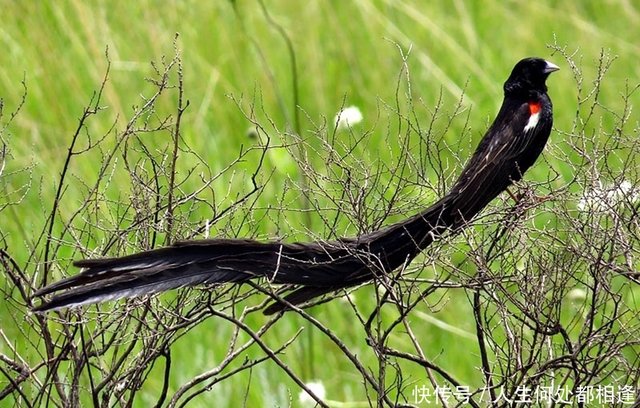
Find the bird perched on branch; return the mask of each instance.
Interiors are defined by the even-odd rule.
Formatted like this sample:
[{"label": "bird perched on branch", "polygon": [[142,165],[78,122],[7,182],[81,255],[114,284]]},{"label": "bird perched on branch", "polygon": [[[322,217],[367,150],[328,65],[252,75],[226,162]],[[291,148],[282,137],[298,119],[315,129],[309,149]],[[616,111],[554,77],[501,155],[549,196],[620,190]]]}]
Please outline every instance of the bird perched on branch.
[{"label": "bird perched on branch", "polygon": [[38,312],[160,292],[181,287],[204,284],[240,283],[261,277],[272,283],[291,285],[287,294],[266,308],[264,312],[270,314],[335,291],[368,282],[408,263],[421,251],[447,230],[455,231],[462,227],[511,184],[519,180],[540,155],[552,129],[552,103],[547,93],[546,78],[559,67],[540,58],[526,58],[516,64],[504,85],[504,99],[499,112],[456,182],[447,194],[427,209],[403,221],[379,230],[353,238],[322,242],[299,243],[266,242],[238,239],[216,239],[179,242],[170,246],[116,258],[77,260],[75,265],[84,269],[81,273],[54,283],[36,292],[35,298],[55,294],[33,309]]}]

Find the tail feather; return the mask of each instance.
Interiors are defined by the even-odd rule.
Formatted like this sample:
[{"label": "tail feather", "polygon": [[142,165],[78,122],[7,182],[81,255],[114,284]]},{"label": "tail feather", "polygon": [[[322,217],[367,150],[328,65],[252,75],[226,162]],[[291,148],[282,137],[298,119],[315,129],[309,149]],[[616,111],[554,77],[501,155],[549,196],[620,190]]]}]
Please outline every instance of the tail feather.
[{"label": "tail feather", "polygon": [[[39,297],[58,292],[52,298],[35,307],[34,311],[44,311],[160,292],[181,287],[205,284],[239,283],[256,278],[263,278],[272,283],[293,285],[292,291],[283,298],[288,302],[296,305],[337,290],[362,284],[391,271],[410,261],[421,251],[448,230],[460,228],[504,188],[484,192],[462,187],[458,183],[449,194],[425,210],[408,219],[377,231],[354,238],[326,242],[296,243],[264,242],[240,239],[218,239],[178,242],[171,246],[117,258],[78,260],[75,265],[84,269],[81,273],[50,285],[34,294]],[[276,302],[264,310],[268,314],[288,309],[284,302]]]},{"label": "tail feather", "polygon": [[[160,292],[181,287],[208,284],[240,282],[255,278],[263,278],[273,283],[299,285],[284,298],[292,304],[298,304],[339,289],[353,286],[369,281],[374,277],[394,269],[413,258],[450,224],[448,209],[450,199],[444,198],[425,211],[405,221],[357,238],[323,242],[301,243],[260,242],[252,240],[217,239],[179,242],[171,246],[117,258],[92,259],[76,261],[74,265],[85,269],[81,273],[50,285],[36,292],[35,296],[40,297],[57,292],[52,298],[35,307],[34,311],[44,311]],[[265,313],[272,313],[286,308],[281,302],[266,308]]]},{"label": "tail feather", "polygon": [[114,300],[127,297],[133,297],[161,292],[182,287],[198,285],[206,282],[206,276],[202,274],[190,275],[182,268],[164,270],[160,279],[152,275],[146,278],[114,279],[106,283],[99,281],[71,288],[36,307],[32,310],[39,312],[69,307],[74,307],[88,304]]}]

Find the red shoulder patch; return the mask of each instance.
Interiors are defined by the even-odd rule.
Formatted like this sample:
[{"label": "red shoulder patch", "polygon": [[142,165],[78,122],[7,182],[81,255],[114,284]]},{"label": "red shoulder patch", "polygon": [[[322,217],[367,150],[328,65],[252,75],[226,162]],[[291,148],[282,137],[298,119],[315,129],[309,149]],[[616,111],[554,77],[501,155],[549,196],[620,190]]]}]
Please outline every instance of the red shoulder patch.
[{"label": "red shoulder patch", "polygon": [[529,106],[530,114],[532,115],[536,114],[540,111],[541,107],[541,104],[538,102],[529,102]]}]

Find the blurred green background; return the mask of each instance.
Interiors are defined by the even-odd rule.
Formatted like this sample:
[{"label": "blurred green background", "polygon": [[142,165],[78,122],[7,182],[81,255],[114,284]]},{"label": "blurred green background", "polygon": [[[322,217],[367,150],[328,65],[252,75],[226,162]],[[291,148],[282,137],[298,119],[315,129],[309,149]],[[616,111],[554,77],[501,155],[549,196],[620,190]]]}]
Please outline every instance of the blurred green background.
[{"label": "blurred green background", "polygon": [[[3,16],[0,32],[0,91],[6,116],[18,106],[26,81],[26,103],[3,136],[11,151],[5,172],[15,176],[1,179],[2,195],[23,200],[0,216],[2,243],[29,273],[28,249],[35,247],[49,212],[68,145],[84,107],[100,83],[107,67],[106,47],[113,65],[103,98],[104,115],[89,124],[97,132],[107,130],[117,116],[122,126],[148,86],[144,79],[153,73],[150,62],[172,57],[176,32],[183,61],[185,97],[190,103],[182,122],[183,141],[219,171],[235,157],[241,146],[252,144],[246,133],[251,124],[230,97],[246,100],[260,99],[264,110],[280,131],[286,131],[294,116],[290,57],[283,38],[269,21],[265,11],[290,37],[297,62],[302,135],[324,119],[331,121],[342,105],[357,105],[365,117],[360,129],[374,129],[374,133],[385,133],[389,112],[380,113],[380,104],[394,105],[402,62],[399,46],[408,56],[412,96],[425,105],[420,120],[428,121],[428,109],[442,96],[444,107],[452,112],[464,89],[465,118],[454,121],[445,138],[454,140],[463,133],[467,114],[470,141],[461,143],[458,160],[465,161],[501,104],[502,84],[516,61],[529,55],[547,58],[562,68],[547,82],[555,108],[555,128],[570,130],[576,113],[576,83],[562,56],[553,54],[550,44],[564,49],[580,63],[586,87],[594,78],[602,49],[616,57],[600,96],[602,104],[616,109],[622,102],[620,95],[628,82],[635,84],[640,75],[640,8],[633,1],[451,1],[443,2],[375,0],[333,1],[264,1],[264,8],[257,1],[99,1],[0,2]],[[367,405],[359,377],[341,373],[341,355],[332,356],[332,346],[318,338],[313,348],[305,349],[305,342],[296,342],[284,360],[306,380],[319,379],[326,385],[328,400],[345,402],[345,406]],[[204,406],[218,400],[217,406],[236,406],[248,390],[247,406],[288,406],[290,397],[297,405],[297,392],[291,381],[272,364],[256,367],[249,387],[247,376],[235,376],[195,401]],[[479,381],[476,343],[453,329],[424,320],[419,334],[423,346],[464,383],[475,386]],[[227,345],[222,334],[231,329],[227,323],[209,321],[180,340],[172,352],[185,363],[175,367],[172,388],[216,364]],[[317,315],[366,358],[366,343],[337,303],[318,307]],[[473,336],[474,328],[467,297],[454,298],[435,314],[436,319]],[[261,199],[264,206],[279,196],[282,179],[295,176],[296,168],[284,154],[270,164],[275,172]],[[260,231],[266,237],[277,233],[306,240],[303,221],[292,220],[274,230]],[[140,403],[152,403],[162,378],[148,380]],[[94,162],[74,162],[74,175],[91,178],[95,171]],[[292,316],[282,323],[282,339],[294,332],[303,322]],[[75,212],[72,186],[62,201],[61,214]],[[544,180],[548,172],[548,164],[537,164],[526,177]],[[394,154],[370,142],[371,155]],[[558,133],[552,134],[550,145],[561,143]],[[31,179],[30,190],[21,189]]]}]

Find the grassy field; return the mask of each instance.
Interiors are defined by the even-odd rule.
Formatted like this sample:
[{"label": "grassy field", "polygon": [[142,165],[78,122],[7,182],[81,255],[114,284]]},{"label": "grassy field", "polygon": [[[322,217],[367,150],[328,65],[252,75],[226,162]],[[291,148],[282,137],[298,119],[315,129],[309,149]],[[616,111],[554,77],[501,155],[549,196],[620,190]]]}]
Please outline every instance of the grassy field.
[{"label": "grassy field", "polygon": [[[154,87],[145,79],[154,75],[153,63],[169,62],[179,49],[184,79],[184,98],[190,102],[181,120],[181,145],[191,150],[177,163],[179,175],[202,172],[205,164],[213,174],[222,171],[243,150],[258,143],[247,132],[253,126],[246,114],[255,106],[256,116],[276,143],[287,143],[286,134],[297,130],[312,148],[322,149],[315,132],[344,106],[357,105],[365,117],[354,133],[370,132],[358,151],[364,163],[394,162],[399,154],[400,144],[392,142],[400,122],[395,108],[407,116],[410,96],[415,108],[416,122],[428,124],[439,99],[444,113],[435,126],[446,131],[444,138],[453,148],[442,151],[442,161],[456,174],[495,115],[502,98],[502,84],[516,61],[527,56],[542,56],[562,67],[547,83],[555,110],[555,129],[550,141],[551,149],[563,149],[562,134],[574,128],[580,98],[588,99],[602,53],[616,57],[597,98],[607,110],[622,111],[624,89],[637,85],[640,74],[640,9],[630,1],[595,2],[515,1],[502,2],[346,1],[264,1],[241,0],[202,2],[101,2],[71,1],[49,2],[2,2],[0,85],[4,126],[25,95],[24,104],[0,137],[7,148],[6,165],[0,172],[1,205],[14,202],[0,213],[0,244],[29,275],[41,273],[42,265],[32,262],[43,254],[43,239],[67,152],[78,121],[111,64],[101,103],[102,111],[88,121],[86,133],[102,136],[114,126],[121,130]],[[295,186],[301,179],[293,152],[284,148],[270,150],[259,180],[265,184],[248,220],[240,229],[213,225],[210,234],[303,240],[321,237],[328,231],[321,217],[294,210],[306,207]],[[331,406],[369,406],[360,378],[352,374],[333,344],[311,329],[306,321],[293,314],[282,319],[266,343],[280,344],[304,325],[308,330],[287,351],[283,359],[304,381],[318,380],[324,383]],[[443,292],[430,317],[415,315],[421,345],[464,384],[480,385],[479,359],[473,338],[475,331],[469,300],[464,293]],[[269,363],[217,385],[189,406],[274,406],[298,406],[298,387],[274,365]],[[172,348],[174,364],[170,390],[218,364],[234,326],[210,318],[180,339]],[[349,347],[374,369],[376,358],[339,300],[314,309],[314,316],[331,327]],[[97,177],[99,154],[74,157],[57,216],[66,221],[76,212],[85,186]],[[259,156],[256,151],[213,183],[208,199],[221,209],[251,189],[250,177]],[[30,328],[20,327],[21,318],[2,310],[0,352],[10,356],[14,347],[26,354],[29,346],[21,338]],[[561,175],[554,183],[558,188],[572,177],[570,166],[551,154],[528,172],[528,180],[546,181],[551,169]],[[83,255],[70,245],[76,239],[55,224],[54,231],[60,242],[53,271],[57,277],[77,271],[67,268],[71,259]],[[154,368],[137,402],[143,407],[156,402],[163,371]],[[437,194],[405,187],[406,212],[432,201]],[[151,122],[175,112],[177,92],[172,89],[149,116]],[[556,49],[562,49],[579,63],[585,91],[581,96],[573,72]],[[125,200],[133,183],[126,178],[108,185],[109,196]],[[201,204],[186,217],[195,225],[213,216],[207,206]],[[170,133],[147,141],[160,152],[171,148]],[[286,33],[295,55],[298,94],[296,98],[290,51],[279,29]],[[611,117],[604,115],[589,128],[596,133],[613,125]],[[359,232],[346,219],[340,219],[338,230],[344,236]],[[365,306],[375,289],[363,287],[354,297]],[[203,179],[196,175],[180,187],[185,191],[196,190]],[[145,238],[137,237],[137,242],[119,247],[124,253],[145,246]],[[84,244],[100,247],[106,237],[79,237]],[[280,205],[290,207],[285,216],[273,216],[266,208]],[[445,126],[462,95],[462,112]],[[309,154],[312,164],[322,167],[322,155]],[[410,78],[410,89],[402,66],[405,56]],[[420,384],[423,371],[408,371]],[[248,355],[255,359],[262,351],[252,348]],[[127,169],[114,166],[114,178]],[[113,214],[97,214],[97,218],[118,218]],[[5,293],[11,293],[10,282],[4,280]],[[329,205],[324,196],[316,205]],[[629,100],[638,105],[638,93]],[[244,215],[234,211],[236,221]],[[347,139],[347,132],[335,135]]]}]

